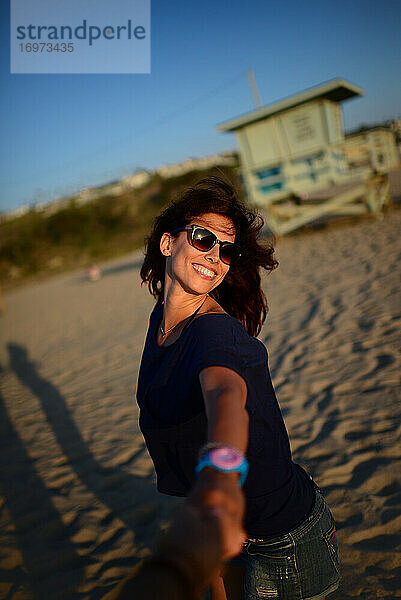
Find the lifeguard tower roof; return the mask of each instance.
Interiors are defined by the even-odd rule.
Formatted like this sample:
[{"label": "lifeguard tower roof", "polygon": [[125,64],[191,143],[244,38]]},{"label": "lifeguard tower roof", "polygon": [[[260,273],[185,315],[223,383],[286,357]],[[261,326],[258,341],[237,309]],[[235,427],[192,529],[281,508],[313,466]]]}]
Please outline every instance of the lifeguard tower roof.
[{"label": "lifeguard tower roof", "polygon": [[257,109],[223,123],[217,126],[218,130],[224,132],[233,131],[260,120],[319,98],[330,100],[334,102],[340,102],[356,96],[363,95],[363,90],[357,86],[348,82],[341,78],[336,78],[325,83],[318,85],[274,103]]}]

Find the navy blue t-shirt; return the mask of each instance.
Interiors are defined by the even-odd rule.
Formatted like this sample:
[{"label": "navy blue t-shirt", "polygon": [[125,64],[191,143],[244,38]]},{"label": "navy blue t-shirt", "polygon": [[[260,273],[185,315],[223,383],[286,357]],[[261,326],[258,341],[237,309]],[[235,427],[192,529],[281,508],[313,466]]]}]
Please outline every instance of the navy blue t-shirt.
[{"label": "navy blue t-shirt", "polygon": [[157,329],[161,321],[163,305],[156,305],[151,314],[138,378],[137,399],[140,410],[139,423],[156,470],[158,491],[172,495],[187,496],[195,480],[195,469],[199,449],[207,440],[207,419],[199,378],[200,371],[209,366],[225,366],[235,371],[245,380],[247,387],[246,407],[249,417],[249,440],[247,454],[250,467],[244,490],[247,501],[245,527],[250,537],[281,535],[298,525],[312,510],[315,495],[312,481],[302,468],[292,461],[288,436],[272,384],[268,367],[268,356],[266,348],[260,340],[249,335],[239,321],[227,314],[203,314],[195,317],[172,345],[159,347],[156,342]]}]

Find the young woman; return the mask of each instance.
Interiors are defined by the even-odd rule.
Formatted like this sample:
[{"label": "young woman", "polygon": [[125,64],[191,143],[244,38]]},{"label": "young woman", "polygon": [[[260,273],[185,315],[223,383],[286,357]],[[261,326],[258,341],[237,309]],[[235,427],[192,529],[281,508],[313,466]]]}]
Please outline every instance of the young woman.
[{"label": "young woman", "polygon": [[248,537],[241,554],[232,560],[223,580],[217,579],[212,589],[213,598],[272,598],[302,600],[321,600],[339,586],[338,557],[334,520],[320,491],[306,472],[292,461],[288,437],[269,374],[267,349],[257,337],[267,314],[266,299],[261,287],[260,269],[271,270],[277,266],[272,247],[257,238],[264,221],[242,203],[229,183],[218,178],[208,178],[189,189],[157,217],[147,243],[141,277],[157,301],[151,314],[138,378],[137,399],[140,409],[140,426],[156,470],[158,491],[184,497],[191,493],[191,500],[199,506],[220,507],[242,514],[242,487],[246,498],[245,527]]}]

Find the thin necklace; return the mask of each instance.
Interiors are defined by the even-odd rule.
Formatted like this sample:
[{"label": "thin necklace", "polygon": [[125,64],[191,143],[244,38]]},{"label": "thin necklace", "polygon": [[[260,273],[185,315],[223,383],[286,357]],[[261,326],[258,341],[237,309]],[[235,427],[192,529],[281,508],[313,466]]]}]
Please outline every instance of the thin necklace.
[{"label": "thin necklace", "polygon": [[[177,322],[176,324],[166,330],[165,331],[161,323],[160,326],[160,331],[162,335],[162,339],[163,338],[179,324]],[[206,294],[206,296],[203,302],[202,303],[190,317],[193,317],[202,307],[206,300],[208,296],[208,294]]]}]

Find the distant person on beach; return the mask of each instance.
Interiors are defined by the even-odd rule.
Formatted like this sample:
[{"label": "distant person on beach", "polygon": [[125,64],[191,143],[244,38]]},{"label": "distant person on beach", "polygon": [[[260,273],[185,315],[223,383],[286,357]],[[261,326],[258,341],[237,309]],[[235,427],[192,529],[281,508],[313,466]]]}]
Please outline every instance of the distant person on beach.
[{"label": "distant person on beach", "polygon": [[100,268],[96,264],[92,264],[87,270],[87,276],[88,280],[94,282],[100,280],[100,279],[102,275]]},{"label": "distant person on beach", "polygon": [[272,246],[258,238],[264,221],[240,201],[232,185],[221,178],[211,177],[188,189],[156,218],[146,244],[146,252],[140,275],[157,301],[150,317],[139,373],[137,399],[140,410],[139,423],[156,470],[158,491],[175,496],[190,496],[194,506],[220,509],[242,503],[241,486],[245,494],[246,505],[244,525],[248,537],[240,554],[228,562],[222,577],[216,577],[210,587],[212,600],[268,597],[283,600],[321,600],[339,585],[338,554],[334,520],[321,492],[308,474],[292,460],[288,436],[269,374],[267,349],[257,338],[267,314],[267,302],[261,286],[260,270],[272,271],[277,265]]}]

